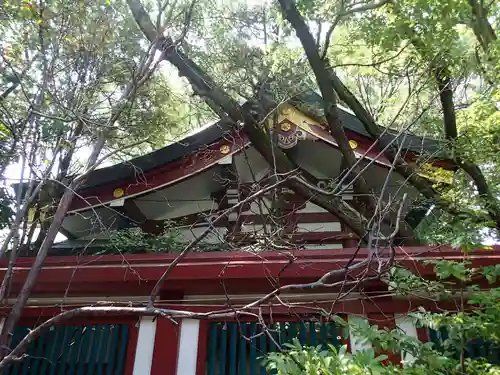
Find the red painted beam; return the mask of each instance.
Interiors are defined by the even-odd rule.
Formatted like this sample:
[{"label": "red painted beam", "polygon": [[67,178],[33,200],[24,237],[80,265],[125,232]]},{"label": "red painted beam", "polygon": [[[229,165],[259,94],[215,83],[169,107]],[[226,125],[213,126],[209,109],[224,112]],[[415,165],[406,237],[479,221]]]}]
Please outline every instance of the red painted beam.
[{"label": "red painted beam", "polygon": [[[239,151],[249,144],[248,138],[243,132],[235,131],[234,133],[210,145],[206,148],[196,151],[179,160],[150,171],[141,176],[141,181],[131,178],[115,182],[98,188],[81,190],[72,202],[70,211],[87,209],[93,206],[104,204],[116,199],[113,195],[114,189],[121,188],[126,192],[123,198],[146,193],[155,189],[175,183],[196,174],[213,165],[227,154],[220,153],[221,145],[229,145],[231,153]],[[379,155],[380,151],[377,146],[367,152],[374,142],[370,139],[348,131],[345,135],[359,143],[355,151],[368,157],[375,159],[389,167],[389,162],[383,154]],[[336,143],[331,135],[319,126],[313,126],[316,132],[324,139],[331,143]],[[449,161],[434,160],[432,164],[446,168],[453,168]],[[418,156],[409,152],[404,155],[407,160],[415,160]],[[226,141],[230,138],[232,142]]]},{"label": "red painted beam", "polygon": [[[273,284],[269,281],[279,277],[282,283],[312,281],[329,271],[344,267],[356,251],[355,248],[328,250],[301,250],[291,251],[289,255],[279,252],[264,252],[257,254],[246,252],[222,252],[200,253],[188,255],[172,272],[166,285],[170,290],[206,293],[221,289],[221,280],[237,292],[242,289],[251,290],[266,290]],[[49,257],[45,263],[37,282],[37,293],[63,293],[71,282],[69,290],[76,294],[94,293],[103,295],[120,295],[120,293],[139,295],[149,294],[150,289],[175,257],[175,254],[139,254],[126,256],[116,255],[73,257]],[[396,249],[396,262],[427,277],[432,277],[434,273],[433,266],[422,264],[416,260],[445,259],[461,260],[462,255],[459,251],[448,247],[433,248],[423,247],[409,247]],[[477,267],[500,263],[500,246],[493,249],[474,252],[469,255],[473,267]],[[13,292],[15,293],[25,279],[34,259],[24,258],[17,261],[13,279]],[[355,258],[357,262],[367,258],[367,249],[360,249]],[[6,263],[0,264],[0,278],[5,271]]]},{"label": "red painted beam", "polygon": [[[367,248],[343,248],[345,249],[295,251],[283,252],[265,251],[254,254],[247,251],[242,251],[226,252],[228,251],[194,253],[188,254],[181,263],[197,264],[210,263],[224,264],[228,262],[240,262],[260,260],[273,261],[286,261],[292,256],[299,260],[311,260],[309,261],[343,259],[350,258],[356,251],[359,258],[365,258],[368,252]],[[140,254],[87,256],[58,256],[48,257],[44,264],[44,267],[50,266],[89,267],[93,266],[131,264],[148,264],[160,262],[171,262],[178,255],[174,253],[142,253]],[[396,256],[410,258],[428,258],[451,257],[459,258],[463,255],[459,250],[446,246],[416,246],[412,247],[395,247]],[[500,253],[500,246],[494,246],[492,250],[478,250],[470,253],[471,257],[498,257]],[[31,267],[34,261],[33,257],[26,257],[17,259],[16,267]],[[7,261],[3,260],[0,264],[0,274],[7,265]]]},{"label": "red painted beam", "polygon": [[95,205],[100,205],[116,199],[113,195],[113,191],[118,188],[124,189],[125,195],[121,198],[125,198],[163,187],[180,181],[196,174],[217,163],[216,162],[227,155],[221,152],[221,145],[229,145],[231,153],[243,149],[248,142],[247,137],[243,134],[236,133],[231,137],[232,143],[223,139],[205,148],[191,154],[175,162],[170,163],[164,166],[148,172],[144,174],[139,182],[134,178],[115,182],[105,186],[93,189],[88,189],[80,191],[71,204],[70,211],[85,209]]},{"label": "red painted beam", "polygon": [[[345,248],[343,249],[321,250],[291,250],[287,252],[267,251],[253,253],[246,251],[222,252],[206,252],[189,254],[178,264],[186,266],[227,265],[227,264],[240,265],[259,263],[273,264],[283,262],[287,262],[293,257],[296,261],[320,263],[327,262],[340,262],[350,258],[357,252],[356,259],[363,259],[368,255],[368,249]],[[134,266],[154,266],[158,264],[168,264],[178,256],[174,253],[145,253],[141,254],[84,256],[58,256],[48,257],[44,264],[44,268],[75,268],[83,269],[108,266],[130,268]],[[416,246],[414,247],[395,247],[396,258],[403,260],[447,259],[461,259],[463,254],[459,250],[446,246]],[[500,246],[493,246],[492,250],[477,250],[468,254],[472,260],[480,259],[490,259],[491,264],[500,257]],[[34,261],[34,257],[18,258],[15,266],[17,270],[29,269]],[[8,261],[0,261],[0,275],[4,272]]]}]

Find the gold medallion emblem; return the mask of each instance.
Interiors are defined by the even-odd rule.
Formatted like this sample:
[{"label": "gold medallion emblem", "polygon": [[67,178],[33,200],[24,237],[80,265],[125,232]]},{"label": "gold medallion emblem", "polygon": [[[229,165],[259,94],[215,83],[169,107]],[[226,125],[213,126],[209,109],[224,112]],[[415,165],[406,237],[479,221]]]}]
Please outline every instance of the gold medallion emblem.
[{"label": "gold medallion emblem", "polygon": [[291,124],[287,122],[284,122],[280,124],[280,129],[285,132],[286,132],[290,131],[292,127],[291,128]]},{"label": "gold medallion emblem", "polygon": [[113,197],[118,198],[122,197],[124,194],[124,190],[122,188],[118,188],[113,191]]},{"label": "gold medallion emblem", "polygon": [[222,145],[220,148],[221,155],[222,154],[224,155],[230,153],[231,149],[229,145]]}]

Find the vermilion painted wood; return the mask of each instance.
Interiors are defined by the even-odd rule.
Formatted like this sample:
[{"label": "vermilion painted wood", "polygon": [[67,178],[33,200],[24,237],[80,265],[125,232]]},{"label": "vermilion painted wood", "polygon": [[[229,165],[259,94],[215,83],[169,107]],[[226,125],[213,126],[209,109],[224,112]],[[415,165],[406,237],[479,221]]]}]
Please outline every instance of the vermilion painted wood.
[{"label": "vermilion painted wood", "polygon": [[133,371],[135,359],[135,354],[137,346],[138,334],[138,319],[136,318],[134,323],[129,324],[129,340],[127,348],[124,375],[133,375]]},{"label": "vermilion painted wood", "polygon": [[[358,240],[354,238],[350,239],[346,239],[343,241],[342,242],[344,248],[357,248],[358,246],[359,240]],[[341,228],[342,232],[350,232],[350,228],[349,228],[344,224],[346,223],[341,222]]]},{"label": "vermilion painted wood", "polygon": [[[377,313],[369,313],[367,316],[368,320],[371,325],[377,325],[380,330],[386,328],[390,330],[395,329],[396,327],[394,312],[388,311],[385,313],[381,312]],[[383,362],[387,364],[390,363],[397,364],[401,363],[401,358],[400,353],[396,353],[384,351],[381,352],[376,355],[384,354],[388,356],[388,359]]]},{"label": "vermilion painted wood", "polygon": [[[346,248],[329,250],[297,250],[289,253],[266,252],[251,254],[247,252],[220,252],[191,254],[178,264],[169,277],[166,289],[201,294],[220,289],[222,282],[237,292],[242,289],[256,290],[270,288],[269,278],[280,278],[281,282],[311,282],[328,271],[343,268],[354,254],[356,261],[366,259],[367,249]],[[140,254],[136,255],[112,255],[85,257],[48,257],[37,281],[36,293],[64,293],[68,287],[68,280],[72,280],[70,288],[76,295],[105,293],[103,295],[136,295],[148,292],[174,258],[176,254]],[[425,247],[396,248],[396,262],[427,277],[435,275],[433,266],[420,264],[417,260],[443,259],[460,260],[462,255],[459,251],[448,247],[431,248]],[[493,250],[476,251],[469,256],[473,267],[495,264],[500,262],[500,247],[496,246]],[[28,273],[33,259],[26,258],[17,260],[13,280],[13,293],[17,291]],[[0,277],[5,273],[6,265],[4,261],[0,265]]]},{"label": "vermilion painted wood", "polygon": [[151,375],[176,375],[179,341],[179,325],[175,325],[169,320],[165,318],[158,318],[157,323],[155,340],[151,371]]},{"label": "vermilion painted wood", "polygon": [[[123,263],[140,264],[156,262],[169,262],[176,258],[177,254],[173,253],[145,253],[141,254],[113,255],[85,256],[58,256],[48,257],[43,266],[79,266],[79,268],[90,267],[98,265],[117,265]],[[188,254],[181,263],[187,263],[192,264],[197,263],[216,262],[223,263],[229,261],[250,261],[264,258],[268,261],[276,261],[287,259],[287,255],[283,252],[265,251],[255,254],[245,251],[236,251],[232,252],[205,252]],[[343,248],[345,249],[294,251],[289,253],[299,260],[340,259],[350,258],[355,252],[360,259],[367,255],[369,249]],[[458,250],[447,246],[414,246],[412,247],[396,247],[396,254],[401,257],[420,257],[425,258],[440,257],[460,257],[462,253]],[[500,253],[500,245],[496,245],[490,250],[477,250],[470,253],[472,258],[483,257],[498,257]],[[16,267],[30,267],[33,263],[35,258],[29,257],[17,259]],[[5,268],[8,262],[4,260],[0,262],[0,267]]]},{"label": "vermilion painted wood", "polygon": [[[292,252],[295,260],[289,263],[290,257],[283,253],[265,252],[255,255],[244,252],[191,254],[184,259],[170,276],[167,288],[174,286],[177,294],[164,292],[162,298],[166,298],[170,295],[176,298],[183,295],[179,291],[195,291],[199,294],[207,293],[213,285],[221,286],[221,277],[228,282],[228,286],[237,285],[240,293],[247,293],[253,287],[260,292],[274,288],[268,278],[280,275],[283,282],[305,282],[321,276],[325,271],[341,267],[357,252],[356,248],[344,249]],[[147,292],[176,254],[139,254],[130,256],[58,257],[48,258],[37,285],[42,290],[51,290],[55,293],[64,293],[68,285],[68,280],[72,280],[71,286],[84,291],[90,285],[103,295],[118,295],[123,292],[132,295],[138,290]],[[452,302],[438,305],[424,300],[384,300],[367,301],[355,299],[337,303],[333,308],[327,303],[317,305],[335,313],[356,314],[375,314],[381,311],[395,313],[406,313],[422,306],[428,311],[453,310],[457,308]],[[424,247],[397,248],[396,260],[411,269],[416,269],[423,275],[429,277],[433,275],[433,267],[417,265],[416,259],[461,259],[461,253],[449,247],[432,248]],[[128,322],[130,329],[130,339],[127,351],[126,375],[131,375],[137,341],[137,317],[101,317],[97,319],[79,319],[65,324],[95,324]],[[37,307],[27,307],[24,312],[23,322],[39,323],[61,312],[61,308]],[[500,246],[496,246],[493,250],[477,251],[470,255],[473,268],[480,265],[497,264],[500,260]],[[284,306],[262,306],[263,315],[272,315],[274,321],[291,319],[291,310]],[[16,263],[14,283],[15,288],[19,286],[29,270],[33,260],[24,258]],[[205,312],[220,309],[222,306],[194,306],[178,305],[160,302],[157,306],[200,312]],[[302,318],[313,315],[312,309],[305,307],[294,307],[292,315]],[[354,258],[360,260],[367,256],[367,249],[360,249]],[[371,289],[383,291],[386,285],[373,283]],[[0,277],[5,271],[6,263],[1,262]],[[420,339],[424,339],[422,330],[418,330]],[[78,270],[71,279],[75,266]],[[284,270],[283,266],[291,264]]]},{"label": "vermilion painted wood", "polygon": [[429,337],[428,330],[426,327],[417,327],[417,338],[422,342],[427,342],[429,341]]},{"label": "vermilion painted wood", "polygon": [[[113,191],[117,188],[121,188],[125,190],[125,199],[127,196],[139,194],[183,178],[200,172],[226,155],[220,153],[220,149],[221,145],[230,145],[232,152],[239,150],[249,144],[248,138],[244,133],[238,132],[234,133],[209,146],[205,149],[200,150],[189,155],[178,161],[170,163],[164,166],[145,173],[140,182],[133,179],[118,181],[108,185],[93,189],[88,189],[80,191],[77,197],[73,201],[69,211],[83,209],[91,206],[98,205],[114,200]],[[372,140],[361,136],[355,133],[345,132],[348,137],[357,141],[359,146],[355,150],[363,155],[369,149],[372,144]],[[369,158],[375,158],[380,162],[390,166],[390,164],[385,155],[378,155],[379,152],[375,146],[371,151],[366,154]],[[448,161],[443,161],[435,160],[432,164],[445,168],[453,169],[453,165]],[[334,141],[329,133],[317,126],[315,128],[324,138]],[[417,155],[410,153],[406,153],[405,158],[409,160],[415,160]],[[228,138],[232,142],[227,142]]]},{"label": "vermilion painted wood", "polygon": [[[208,332],[210,325],[208,321],[200,321],[199,334],[198,349],[197,360],[196,371],[196,375],[205,375],[206,363],[207,356]],[[155,373],[151,375],[156,375]]]},{"label": "vermilion painted wood", "polygon": [[[262,269],[269,271],[286,263],[293,257],[292,269],[296,264],[299,269],[305,264],[323,265],[323,268],[338,265],[342,265],[353,256],[357,249],[334,249],[330,250],[295,250],[288,253],[264,252],[253,255],[248,253],[240,252],[230,253],[226,252],[205,254],[192,254],[179,263],[172,275],[172,279],[212,277],[215,271],[218,276],[223,266],[226,277],[231,277],[231,269],[238,268],[238,272],[234,277],[262,277]],[[118,256],[94,257],[81,257],[79,266],[74,258],[65,260],[54,258],[48,260],[44,268],[52,273],[77,268],[77,273],[84,273],[90,270],[103,270],[102,279],[112,279],[111,275],[106,273],[112,269],[121,269],[125,280],[131,278],[138,269],[144,269],[153,274],[155,268],[162,268],[169,265],[175,255],[158,255],[128,256]],[[405,248],[396,250],[396,261],[416,266],[419,260],[443,259],[462,259],[461,252],[445,249]],[[471,261],[481,263],[493,263],[500,258],[500,249],[498,248],[493,251],[480,251],[470,254]],[[26,262],[21,261],[16,264],[16,273],[21,274],[29,270],[31,260]],[[366,249],[360,249],[354,259],[364,260],[367,255]],[[298,275],[307,275],[310,270],[304,270],[298,273],[294,270],[289,272]],[[47,271],[45,279],[57,281],[57,275],[50,276]],[[318,269],[314,274],[319,275],[325,269]],[[124,264],[124,259],[129,264]],[[4,267],[0,272],[4,272]],[[68,281],[65,277],[64,282]]]},{"label": "vermilion painted wood", "polygon": [[227,155],[220,152],[220,148],[223,144],[231,146],[231,153],[244,148],[248,141],[246,136],[235,133],[231,139],[232,144],[224,139],[186,157],[175,162],[170,163],[160,168],[148,172],[141,176],[141,181],[131,179],[122,181],[117,181],[105,186],[94,189],[87,189],[79,192],[79,196],[74,199],[70,207],[70,211],[84,208],[105,203],[116,199],[113,195],[113,191],[117,188],[122,188],[125,192],[124,198],[131,195],[135,195],[170,183],[198,173],[217,162],[220,159]]}]

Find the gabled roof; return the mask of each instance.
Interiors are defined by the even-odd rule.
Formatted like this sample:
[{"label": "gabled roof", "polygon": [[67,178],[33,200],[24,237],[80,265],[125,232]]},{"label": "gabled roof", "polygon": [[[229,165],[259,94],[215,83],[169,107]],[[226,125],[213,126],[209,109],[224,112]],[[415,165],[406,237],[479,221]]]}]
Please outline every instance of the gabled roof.
[{"label": "gabled roof", "polygon": [[94,188],[102,186],[114,181],[125,179],[134,175],[138,169],[144,173],[179,159],[207,145],[215,142],[231,132],[232,128],[232,124],[223,121],[219,121],[199,132],[147,154],[131,159],[128,161],[99,169],[90,173],[83,188]]},{"label": "gabled roof", "polygon": [[[202,130],[179,141],[145,155],[137,157],[125,162],[96,170],[89,174],[83,189],[97,188],[118,180],[124,180],[134,176],[139,170],[144,173],[178,160],[195,151],[228,136],[233,130],[233,125],[227,121],[218,121]],[[433,139],[421,137],[412,134],[409,134],[394,142],[396,148],[403,141],[403,149],[416,154],[429,153],[438,159],[442,146],[441,142]],[[322,112],[322,97],[314,92],[310,92],[296,97],[290,102],[299,110],[323,123],[325,121],[317,114]],[[371,138],[361,121],[346,108],[339,106],[340,117],[347,132],[367,139]],[[387,141],[393,140],[397,135],[396,131],[388,130],[383,138]]]},{"label": "gabled roof", "polygon": [[[409,151],[419,154],[425,152],[433,154],[437,158],[441,157],[443,145],[441,141],[426,137],[422,137],[409,133],[407,133],[403,140],[403,148]],[[314,92],[308,92],[298,96],[292,100],[293,105],[308,115],[324,123],[322,104],[322,97],[318,94]],[[348,109],[338,104],[340,117],[346,131],[350,131],[367,138],[372,138],[361,121]],[[399,134],[394,130],[388,129],[383,139],[389,141]],[[394,143],[398,146],[398,141]],[[383,127],[381,130],[385,130]]]}]

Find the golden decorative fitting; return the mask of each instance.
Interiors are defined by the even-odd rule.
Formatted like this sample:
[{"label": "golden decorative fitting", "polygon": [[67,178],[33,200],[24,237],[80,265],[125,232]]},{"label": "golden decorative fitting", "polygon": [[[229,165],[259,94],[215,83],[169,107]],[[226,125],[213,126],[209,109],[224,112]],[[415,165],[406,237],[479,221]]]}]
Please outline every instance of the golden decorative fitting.
[{"label": "golden decorative fitting", "polygon": [[221,154],[225,155],[229,153],[230,153],[231,149],[229,145],[222,145],[220,148],[220,150]]},{"label": "golden decorative fitting", "polygon": [[122,188],[118,188],[113,191],[113,197],[118,198],[122,197],[123,195],[124,197],[124,193],[125,193],[123,189]]},{"label": "golden decorative fitting", "polygon": [[285,116],[287,116],[291,114],[291,109],[288,107],[284,107],[286,108],[281,109],[281,114]]},{"label": "golden decorative fitting", "polygon": [[290,131],[292,127],[291,128],[291,124],[287,122],[284,122],[280,124],[280,129],[285,132],[286,132]]},{"label": "golden decorative fitting", "polygon": [[36,208],[32,207],[30,209],[29,207],[28,214],[28,223],[33,223],[36,211]]},{"label": "golden decorative fitting", "polygon": [[349,140],[349,145],[352,149],[356,149],[358,147],[358,143],[354,140]]}]

